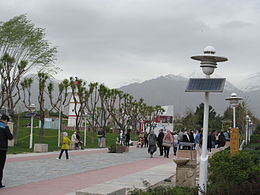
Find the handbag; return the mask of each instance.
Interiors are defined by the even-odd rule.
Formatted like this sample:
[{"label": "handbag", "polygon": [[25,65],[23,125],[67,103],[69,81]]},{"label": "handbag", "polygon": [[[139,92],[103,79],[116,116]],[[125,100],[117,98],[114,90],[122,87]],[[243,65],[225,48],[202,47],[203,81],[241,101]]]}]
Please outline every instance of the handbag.
[{"label": "handbag", "polygon": [[173,144],[169,141],[164,141],[162,145],[166,147],[171,147],[172,145]]}]

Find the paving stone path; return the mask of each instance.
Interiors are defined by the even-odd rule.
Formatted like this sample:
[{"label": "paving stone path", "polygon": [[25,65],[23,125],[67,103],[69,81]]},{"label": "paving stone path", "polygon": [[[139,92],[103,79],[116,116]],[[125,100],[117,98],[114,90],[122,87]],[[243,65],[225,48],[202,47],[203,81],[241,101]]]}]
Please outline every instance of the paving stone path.
[{"label": "paving stone path", "polygon": [[[70,193],[74,193],[79,190],[114,180],[117,180],[118,184],[124,186],[123,182],[127,183],[127,176],[139,175],[135,182],[141,183],[142,174],[140,173],[149,172],[150,168],[159,172],[168,167],[172,170],[167,174],[160,176],[163,177],[174,174],[175,169],[172,155],[170,159],[159,157],[158,152],[152,159],[147,152],[147,148],[141,148],[131,147],[129,153],[108,153],[107,149],[90,149],[75,151],[69,151],[70,160],[65,160],[65,153],[62,160],[57,160],[58,152],[21,154],[15,155],[8,155],[6,165],[4,171],[4,178],[3,182],[6,186],[6,188],[0,190],[0,195],[21,195],[25,194],[50,195],[61,195]],[[146,176],[155,179],[157,174],[150,172],[155,175]]]}]

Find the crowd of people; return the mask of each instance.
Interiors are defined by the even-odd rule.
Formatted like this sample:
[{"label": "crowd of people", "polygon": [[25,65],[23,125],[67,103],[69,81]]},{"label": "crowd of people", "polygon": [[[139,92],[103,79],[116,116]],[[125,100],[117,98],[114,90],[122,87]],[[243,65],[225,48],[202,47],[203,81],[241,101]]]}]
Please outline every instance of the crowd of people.
[{"label": "crowd of people", "polygon": [[[173,154],[176,155],[178,150],[185,149],[189,149],[193,150],[201,148],[202,142],[202,131],[198,131],[194,132],[193,130],[182,130],[178,132],[179,133],[168,130],[161,129],[157,136],[152,129],[149,134],[145,131],[139,134],[137,147],[148,147],[148,152],[152,158],[158,147],[159,149],[160,156],[165,156],[163,157],[169,158],[170,147],[173,147]],[[226,143],[230,136],[228,131],[226,132],[222,132],[212,131],[208,133],[208,139],[207,137],[208,142],[207,147],[210,152],[212,148],[224,147]]]}]

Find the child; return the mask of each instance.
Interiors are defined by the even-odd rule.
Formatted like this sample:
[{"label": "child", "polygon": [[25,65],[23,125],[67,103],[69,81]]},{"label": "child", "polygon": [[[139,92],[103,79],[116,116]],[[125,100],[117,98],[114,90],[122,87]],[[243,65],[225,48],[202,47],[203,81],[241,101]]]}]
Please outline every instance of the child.
[{"label": "child", "polygon": [[71,141],[67,136],[68,136],[68,133],[67,132],[63,132],[63,140],[61,148],[61,151],[59,157],[56,159],[61,159],[63,153],[65,150],[66,156],[67,161],[69,159],[68,152],[68,151]]}]

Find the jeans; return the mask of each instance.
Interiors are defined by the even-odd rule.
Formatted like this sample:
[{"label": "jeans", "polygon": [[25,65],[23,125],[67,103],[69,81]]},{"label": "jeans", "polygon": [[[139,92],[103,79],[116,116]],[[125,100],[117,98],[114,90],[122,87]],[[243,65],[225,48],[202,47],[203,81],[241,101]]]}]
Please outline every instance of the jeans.
[{"label": "jeans", "polygon": [[98,137],[98,146],[101,147],[103,146],[102,142],[102,140],[103,142],[102,137]]}]

